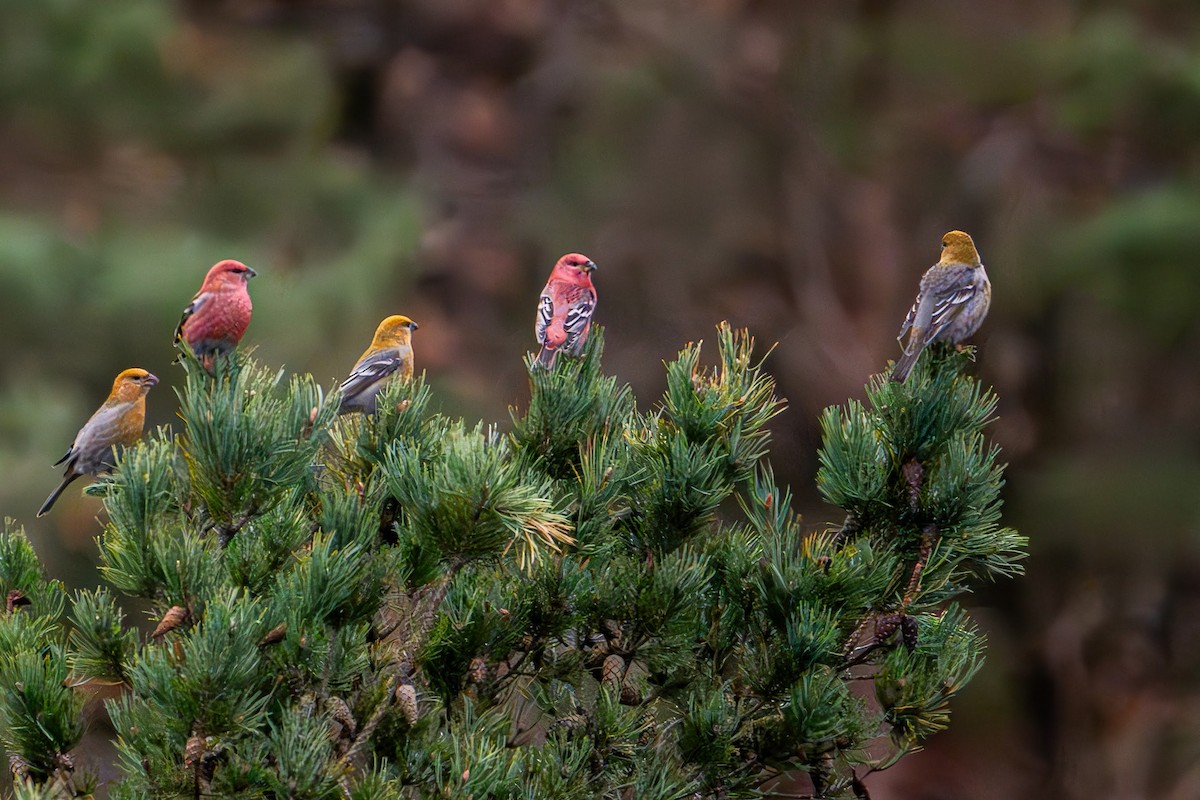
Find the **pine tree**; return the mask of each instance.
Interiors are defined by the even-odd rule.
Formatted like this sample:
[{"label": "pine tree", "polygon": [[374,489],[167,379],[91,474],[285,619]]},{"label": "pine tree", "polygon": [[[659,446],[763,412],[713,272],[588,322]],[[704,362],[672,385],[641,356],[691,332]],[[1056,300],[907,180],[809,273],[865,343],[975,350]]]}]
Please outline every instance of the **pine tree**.
[{"label": "pine tree", "polygon": [[[641,412],[628,387],[601,372],[603,332],[596,328],[582,358],[561,357],[554,371],[532,370],[529,408],[512,411],[511,431],[454,420],[434,411],[423,378],[390,387],[373,416],[336,417],[337,402],[306,376],[289,379],[240,355],[213,379],[192,365],[179,391],[181,431],[160,430],[124,453],[116,473],[94,485],[108,513],[98,544],[105,587],[68,596],[60,584],[46,579],[22,532],[9,521],[0,535],[0,586],[8,605],[0,620],[0,730],[21,799],[85,796],[94,786],[70,756],[83,734],[83,701],[97,685],[121,687],[105,707],[115,728],[121,778],[107,788],[116,799],[201,797],[381,800],[388,798],[731,798],[760,796],[784,776],[807,773],[815,797],[866,796],[863,777],[894,762],[948,722],[950,699],[980,667],[983,639],[954,599],[981,579],[1018,574],[1025,541],[999,523],[1002,468],[983,434],[996,398],[965,373],[970,357],[945,348],[927,353],[905,385],[873,379],[864,402],[826,411],[818,483],[823,497],[848,513],[840,529],[813,532],[801,525],[767,463],[770,421],[783,406],[746,333],[718,326],[716,367],[701,366],[701,344],[689,345],[667,367],[666,395],[652,411]],[[150,604],[155,630],[144,636],[120,608],[120,594]],[[851,687],[873,682],[874,699]]]}]

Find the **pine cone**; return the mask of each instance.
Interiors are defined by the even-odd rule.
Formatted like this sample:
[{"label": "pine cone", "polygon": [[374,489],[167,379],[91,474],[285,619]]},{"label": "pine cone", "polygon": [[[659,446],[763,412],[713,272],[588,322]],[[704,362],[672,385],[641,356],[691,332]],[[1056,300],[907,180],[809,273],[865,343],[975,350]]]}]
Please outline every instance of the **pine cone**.
[{"label": "pine cone", "polygon": [[891,637],[899,627],[903,618],[902,614],[891,614],[879,616],[876,620],[874,643],[881,644]]},{"label": "pine cone", "polygon": [[922,484],[925,472],[923,466],[914,458],[902,465],[902,473],[906,482],[906,487],[910,508],[914,511],[918,511]]},{"label": "pine cone", "polygon": [[183,764],[188,769],[194,769],[201,761],[205,752],[205,742],[203,737],[194,732],[187,741],[185,746]]},{"label": "pine cone", "polygon": [[203,788],[211,782],[214,776],[216,767],[225,754],[220,752],[216,753],[210,752],[205,754],[201,761],[197,771]]},{"label": "pine cone", "polygon": [[357,733],[357,724],[350,709],[345,700],[337,696],[331,696],[325,700],[325,707],[330,713],[332,720],[343,728],[347,736],[352,737]]},{"label": "pine cone", "polygon": [[615,654],[611,654],[604,659],[601,672],[601,684],[608,686],[619,686],[624,679],[626,669],[626,665],[624,659],[620,656]]},{"label": "pine cone", "polygon": [[903,643],[910,652],[915,649],[918,643],[918,625],[917,621],[914,617],[905,615],[900,624]]},{"label": "pine cone", "polygon": [[415,687],[410,683],[403,683],[396,688],[395,695],[396,702],[400,709],[402,714],[409,725],[413,725],[419,720],[419,712]]},{"label": "pine cone", "polygon": [[152,639],[158,640],[167,633],[187,623],[190,619],[190,613],[187,608],[180,606],[172,606],[162,616],[159,623],[151,635]]},{"label": "pine cone", "polygon": [[577,713],[561,717],[554,722],[552,727],[561,728],[566,730],[572,734],[576,733],[586,728],[587,722],[587,716]]},{"label": "pine cone", "polygon": [[286,637],[287,628],[287,624],[281,624],[276,626],[266,633],[258,642],[258,647],[264,647],[281,642]]}]

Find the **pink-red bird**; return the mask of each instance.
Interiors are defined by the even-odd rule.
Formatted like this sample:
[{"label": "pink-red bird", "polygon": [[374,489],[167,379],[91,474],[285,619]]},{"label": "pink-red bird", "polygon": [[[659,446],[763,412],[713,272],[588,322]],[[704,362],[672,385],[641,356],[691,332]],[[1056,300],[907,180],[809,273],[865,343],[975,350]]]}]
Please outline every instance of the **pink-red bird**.
[{"label": "pink-red bird", "polygon": [[535,321],[535,334],[541,349],[534,367],[553,369],[556,355],[560,350],[576,356],[580,353],[588,335],[597,300],[597,293],[590,274],[596,269],[596,264],[586,256],[575,252],[561,257],[556,263],[542,292]]},{"label": "pink-red bird", "polygon": [[209,270],[200,289],[185,309],[175,333],[175,343],[185,342],[200,360],[206,370],[211,374],[215,357],[227,355],[238,345],[251,319],[252,307],[247,285],[248,281],[258,273],[236,260],[222,260]]},{"label": "pink-red bird", "polygon": [[85,474],[96,474],[103,470],[111,470],[114,464],[113,447],[131,445],[142,435],[145,418],[145,398],[150,389],[159,382],[157,377],[143,369],[133,368],[125,370],[116,376],[109,396],[79,431],[67,452],[54,466],[67,462],[66,470],[59,486],[51,493],[37,513],[38,518],[45,515],[70,483]]}]

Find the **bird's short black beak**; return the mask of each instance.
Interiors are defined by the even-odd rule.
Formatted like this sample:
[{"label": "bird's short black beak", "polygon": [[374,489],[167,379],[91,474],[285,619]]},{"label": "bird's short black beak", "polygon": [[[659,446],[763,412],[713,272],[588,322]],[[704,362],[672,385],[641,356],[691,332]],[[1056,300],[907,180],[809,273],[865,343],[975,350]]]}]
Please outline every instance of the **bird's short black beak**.
[{"label": "bird's short black beak", "polygon": [[257,272],[253,269],[247,266],[245,274],[247,279],[252,278],[257,276]]},{"label": "bird's short black beak", "polygon": [[415,321],[411,321],[409,325],[410,329],[411,330],[415,331],[416,330],[420,327]]},{"label": "bird's short black beak", "polygon": [[596,270],[597,266],[595,262],[591,260],[589,260],[583,265],[586,272],[590,273]]},{"label": "bird's short black beak", "polygon": [[146,385],[153,386],[157,385],[159,382],[159,378],[152,374],[148,373],[143,379],[143,381]]}]

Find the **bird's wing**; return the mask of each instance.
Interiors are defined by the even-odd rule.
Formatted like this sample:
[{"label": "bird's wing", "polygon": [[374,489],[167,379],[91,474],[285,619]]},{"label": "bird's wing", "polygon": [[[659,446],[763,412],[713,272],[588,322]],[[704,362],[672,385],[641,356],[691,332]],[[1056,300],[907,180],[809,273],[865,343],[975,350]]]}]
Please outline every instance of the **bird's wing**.
[{"label": "bird's wing", "polygon": [[968,282],[960,282],[957,286],[947,287],[948,291],[935,299],[926,340],[933,341],[946,327],[952,323],[959,313],[976,294],[979,288],[978,282],[974,280],[964,279]]},{"label": "bird's wing", "polygon": [[588,328],[595,308],[596,296],[595,292],[589,289],[583,289],[576,300],[568,308],[563,324],[567,336],[563,346],[567,351],[575,351]]},{"label": "bird's wing", "polygon": [[900,330],[896,338],[902,342],[911,329],[914,323],[922,297],[920,291],[913,304],[909,310]]},{"label": "bird's wing", "polygon": [[554,312],[554,301],[547,285],[540,297],[537,314],[535,321],[535,331],[536,339],[539,344],[545,344],[547,327],[549,326],[553,318]]},{"label": "bird's wing", "polygon": [[351,373],[340,385],[340,391],[344,397],[353,397],[371,385],[395,372],[401,365],[403,361],[402,354],[394,349],[387,349],[378,351],[362,358],[355,366]]},{"label": "bird's wing", "polygon": [[126,439],[126,415],[130,412],[132,404],[125,401],[101,406],[79,431],[72,446],[77,472],[97,472],[101,467],[112,464],[111,451],[114,444],[124,443]]},{"label": "bird's wing", "polygon": [[186,321],[196,313],[208,302],[211,297],[211,293],[207,292],[199,292],[193,299],[184,309],[174,335],[174,341],[177,345],[183,338],[183,329]]},{"label": "bird's wing", "polygon": [[73,442],[62,457],[52,464],[52,466],[57,467],[65,462],[76,452],[76,448]]}]

